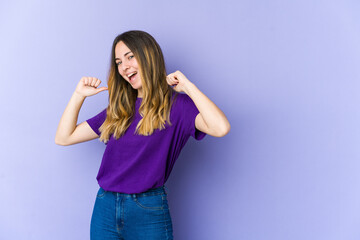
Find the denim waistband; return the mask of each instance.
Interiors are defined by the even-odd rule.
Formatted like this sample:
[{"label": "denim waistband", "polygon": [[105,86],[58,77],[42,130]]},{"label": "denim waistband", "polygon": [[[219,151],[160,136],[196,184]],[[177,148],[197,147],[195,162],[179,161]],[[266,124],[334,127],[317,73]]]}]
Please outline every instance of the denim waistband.
[{"label": "denim waistband", "polygon": [[167,190],[166,192],[167,187],[164,184],[163,186],[155,188],[150,189],[144,192],[138,193],[132,193],[132,194],[116,192],[111,192],[115,195],[122,196],[128,196],[137,197],[148,196],[162,194],[164,193],[167,194]]}]

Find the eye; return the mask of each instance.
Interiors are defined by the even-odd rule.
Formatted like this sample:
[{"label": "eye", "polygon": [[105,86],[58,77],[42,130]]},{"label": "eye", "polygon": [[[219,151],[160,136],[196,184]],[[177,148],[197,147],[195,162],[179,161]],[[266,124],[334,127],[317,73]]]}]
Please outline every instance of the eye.
[{"label": "eye", "polygon": [[116,66],[119,66],[121,63],[121,61],[118,62],[114,64],[118,65]]},{"label": "eye", "polygon": [[129,58],[129,60],[133,58],[135,56],[132,55],[130,56],[129,56],[128,60]]}]

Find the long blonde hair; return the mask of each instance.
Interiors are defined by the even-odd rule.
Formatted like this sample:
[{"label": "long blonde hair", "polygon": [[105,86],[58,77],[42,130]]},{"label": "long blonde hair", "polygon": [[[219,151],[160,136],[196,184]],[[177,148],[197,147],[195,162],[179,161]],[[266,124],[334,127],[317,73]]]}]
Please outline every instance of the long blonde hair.
[{"label": "long blonde hair", "polygon": [[138,63],[140,72],[143,94],[143,98],[139,108],[139,112],[142,118],[137,125],[135,133],[141,135],[147,136],[152,134],[155,129],[163,130],[166,122],[171,126],[170,117],[170,112],[172,104],[178,94],[167,84],[166,75],[165,63],[161,48],[151,35],[143,31],[129,31],[121,34],[115,38],[112,46],[110,67],[108,79],[109,104],[106,113],[106,119],[99,129],[101,133],[99,140],[105,143],[109,141],[111,134],[117,139],[123,135],[130,125],[135,114],[135,104],[137,97],[137,90],[132,88],[132,86],[119,74],[117,66],[115,62],[115,46],[121,41],[132,51]]}]

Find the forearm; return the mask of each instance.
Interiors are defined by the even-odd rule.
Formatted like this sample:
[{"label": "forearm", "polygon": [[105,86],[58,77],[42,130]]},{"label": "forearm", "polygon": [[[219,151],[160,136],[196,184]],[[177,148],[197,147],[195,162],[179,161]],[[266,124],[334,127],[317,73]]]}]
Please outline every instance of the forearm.
[{"label": "forearm", "polygon": [[223,133],[227,133],[230,129],[230,124],[227,118],[223,112],[203,93],[191,82],[185,87],[184,92],[192,99],[200,113],[208,129],[211,129],[211,131],[222,134]]},{"label": "forearm", "polygon": [[86,97],[82,96],[75,92],[74,92],[68,104],[65,109],[58,126],[55,138],[55,143],[60,143],[70,136],[73,132],[76,127],[78,118],[78,115],[82,105]]}]

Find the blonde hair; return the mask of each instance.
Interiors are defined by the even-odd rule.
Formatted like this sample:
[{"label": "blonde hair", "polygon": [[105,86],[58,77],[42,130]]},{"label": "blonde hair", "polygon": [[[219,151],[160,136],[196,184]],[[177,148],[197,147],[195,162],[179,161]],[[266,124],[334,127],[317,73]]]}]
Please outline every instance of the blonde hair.
[{"label": "blonde hair", "polygon": [[142,117],[136,127],[135,133],[141,135],[147,136],[152,134],[155,129],[163,130],[166,122],[171,126],[170,117],[170,112],[172,104],[178,94],[167,84],[165,64],[161,48],[151,35],[142,31],[129,31],[121,34],[115,38],[112,46],[110,67],[108,79],[109,104],[106,113],[106,119],[99,129],[101,133],[99,140],[105,143],[108,143],[111,133],[117,139],[123,135],[130,125],[135,114],[135,104],[137,97],[137,90],[132,88],[132,86],[119,74],[117,66],[115,62],[115,46],[121,41],[131,50],[138,63],[141,78],[143,97],[141,104],[139,108],[139,112]]}]

